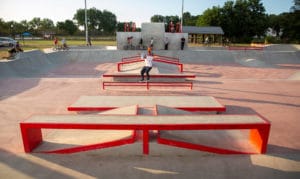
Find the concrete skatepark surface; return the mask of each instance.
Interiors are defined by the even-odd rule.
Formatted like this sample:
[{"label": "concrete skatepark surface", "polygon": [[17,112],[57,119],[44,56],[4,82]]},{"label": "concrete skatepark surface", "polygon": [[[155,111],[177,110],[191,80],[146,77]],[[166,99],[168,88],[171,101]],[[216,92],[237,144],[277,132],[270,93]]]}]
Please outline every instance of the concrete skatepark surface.
[{"label": "concrete skatepark surface", "polygon": [[[184,66],[184,72],[196,74],[193,91],[187,90],[154,88],[150,90],[129,88],[125,89],[101,90],[101,75],[116,68],[115,64],[123,57],[133,56],[141,51],[126,51],[108,50],[104,48],[72,48],[68,51],[44,53],[39,51],[31,51],[20,54],[17,60],[0,62],[0,123],[1,127],[0,138],[1,145],[0,154],[0,178],[7,178],[300,178],[300,127],[299,122],[300,110],[300,57],[299,46],[285,45],[274,45],[268,47],[263,51],[229,51],[224,48],[191,48],[185,51],[153,51],[155,53],[167,56],[179,57]],[[140,141],[130,145],[65,155],[33,153],[25,154],[23,150],[22,141],[20,133],[19,122],[35,114],[70,114],[75,113],[67,111],[67,107],[83,95],[96,96],[124,95],[129,96],[156,95],[171,96],[197,96],[201,95],[214,97],[227,108],[226,114],[260,114],[271,121],[271,130],[267,153],[263,155],[220,155],[166,146],[158,144],[153,140],[150,144],[150,155],[146,156],[141,153],[142,147]],[[65,141],[83,142],[128,135],[126,131],[120,134],[107,131],[103,138],[103,131],[99,132],[65,134],[45,131],[50,146],[52,138],[56,145],[64,145]],[[211,134],[205,134],[208,141]]]}]

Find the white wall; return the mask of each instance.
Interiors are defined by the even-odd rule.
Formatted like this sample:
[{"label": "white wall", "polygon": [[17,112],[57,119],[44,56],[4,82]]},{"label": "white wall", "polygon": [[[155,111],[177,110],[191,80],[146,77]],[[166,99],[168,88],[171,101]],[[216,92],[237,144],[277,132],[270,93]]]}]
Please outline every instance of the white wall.
[{"label": "white wall", "polygon": [[180,50],[181,43],[181,39],[183,36],[186,40],[185,42],[185,46],[184,50],[188,48],[188,34],[186,33],[165,33],[164,23],[143,23],[142,26],[142,32],[117,32],[117,49],[122,50],[123,50],[125,45],[127,45],[127,37],[133,36],[132,43],[132,45],[137,46],[138,46],[141,38],[143,39],[143,45],[145,46],[149,46],[150,44],[151,37],[155,38],[154,39],[154,50],[164,50],[164,38],[168,36],[169,44],[168,50]]}]

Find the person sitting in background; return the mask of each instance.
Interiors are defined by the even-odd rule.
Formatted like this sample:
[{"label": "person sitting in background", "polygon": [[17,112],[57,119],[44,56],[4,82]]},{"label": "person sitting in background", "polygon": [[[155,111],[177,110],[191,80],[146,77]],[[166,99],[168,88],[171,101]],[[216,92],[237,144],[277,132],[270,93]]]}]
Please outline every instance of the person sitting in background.
[{"label": "person sitting in background", "polygon": [[23,50],[20,46],[19,42],[17,41],[13,48],[9,50],[8,49],[9,57],[13,57],[16,53],[21,52],[23,52]]},{"label": "person sitting in background", "polygon": [[17,40],[15,47],[16,51],[19,52],[23,52],[23,50],[20,46],[19,42]]},{"label": "person sitting in background", "polygon": [[66,44],[66,39],[64,37],[61,42],[62,44],[62,48],[63,50],[68,49],[67,42]]}]

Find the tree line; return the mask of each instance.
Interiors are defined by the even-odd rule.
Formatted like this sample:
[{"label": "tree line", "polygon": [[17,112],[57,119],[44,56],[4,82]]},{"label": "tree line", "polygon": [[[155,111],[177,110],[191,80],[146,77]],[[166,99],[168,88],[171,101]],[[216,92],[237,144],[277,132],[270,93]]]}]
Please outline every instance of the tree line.
[{"label": "tree line", "polygon": [[[288,12],[277,15],[271,14],[267,14],[261,0],[229,0],[222,6],[215,6],[204,11],[203,14],[194,16],[187,12],[183,13],[183,26],[218,26],[222,27],[226,37],[235,42],[248,42],[254,39],[266,39],[272,42],[300,42],[300,35],[299,31],[300,27],[300,13],[298,9],[293,12]],[[36,36],[52,33],[58,35],[84,35],[85,13],[85,9],[78,9],[74,15],[73,19],[68,19],[55,24],[51,19],[45,18],[43,19],[36,17],[29,21],[24,20],[20,22],[12,21],[5,22],[4,20],[0,18],[0,36],[12,36],[26,32],[28,32]],[[117,18],[116,15],[109,11],[105,10],[102,11],[95,8],[91,8],[87,10],[89,34],[93,36],[108,35],[115,35],[116,31],[123,31],[125,22],[117,22]],[[169,27],[168,25],[171,21],[175,24],[180,23],[181,18],[177,16],[171,16],[153,15],[150,20],[153,22],[165,22],[167,32]],[[267,36],[265,35],[268,29],[273,31],[274,36]],[[294,7],[299,6],[299,0],[295,0],[295,6]]]},{"label": "tree line", "polygon": [[[298,9],[293,12],[288,12],[277,15],[273,14],[266,14],[264,7],[260,0],[238,0],[225,2],[223,6],[215,6],[206,10],[200,15],[193,16],[188,12],[183,13],[183,26],[218,26],[222,27],[226,37],[235,42],[249,42],[254,39],[263,41],[267,40],[271,42],[289,42],[300,43],[300,13]],[[151,17],[151,22],[164,22],[167,28],[169,22],[178,23],[181,19],[177,16],[169,16],[155,15]],[[265,34],[268,30],[273,32],[274,36]],[[295,6],[299,4],[299,0],[295,0]]]},{"label": "tree line", "polygon": [[[64,21],[60,21],[55,24],[51,19],[45,18],[42,19],[38,17],[36,17],[29,21],[25,20],[20,22],[12,21],[5,22],[4,20],[0,18],[0,35],[2,36],[6,35],[9,36],[13,35],[13,36],[21,34],[25,32],[28,32],[36,36],[47,34],[66,35],[84,35],[85,31],[84,32],[85,24],[85,9],[78,9],[74,15],[73,19],[68,19]],[[95,36],[100,35],[111,35],[115,34],[116,29],[117,25],[117,20],[116,15],[109,11],[105,10],[102,11],[95,8],[87,9],[88,29],[90,34]]]}]

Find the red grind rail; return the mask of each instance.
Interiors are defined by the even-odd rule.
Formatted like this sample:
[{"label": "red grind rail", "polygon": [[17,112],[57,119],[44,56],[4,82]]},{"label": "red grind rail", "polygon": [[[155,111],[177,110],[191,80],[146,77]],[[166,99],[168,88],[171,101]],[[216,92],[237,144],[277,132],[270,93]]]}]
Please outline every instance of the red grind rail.
[{"label": "red grind rail", "polygon": [[146,87],[147,90],[149,90],[151,86],[162,87],[189,87],[190,90],[194,89],[193,88],[193,82],[102,82],[102,89],[105,90],[107,86],[142,86]]},{"label": "red grind rail", "polygon": [[[170,60],[163,58],[157,58],[157,57],[153,59],[153,61],[165,63],[173,65],[177,65],[179,69],[180,72],[183,72],[183,64],[178,62],[180,61],[178,60],[179,61],[175,60]],[[134,57],[129,60],[123,60],[122,58],[122,62],[118,62],[117,65],[117,71],[120,72],[121,70],[121,66],[127,64],[135,63],[140,62],[144,61],[143,60],[139,58],[134,58]]]}]

